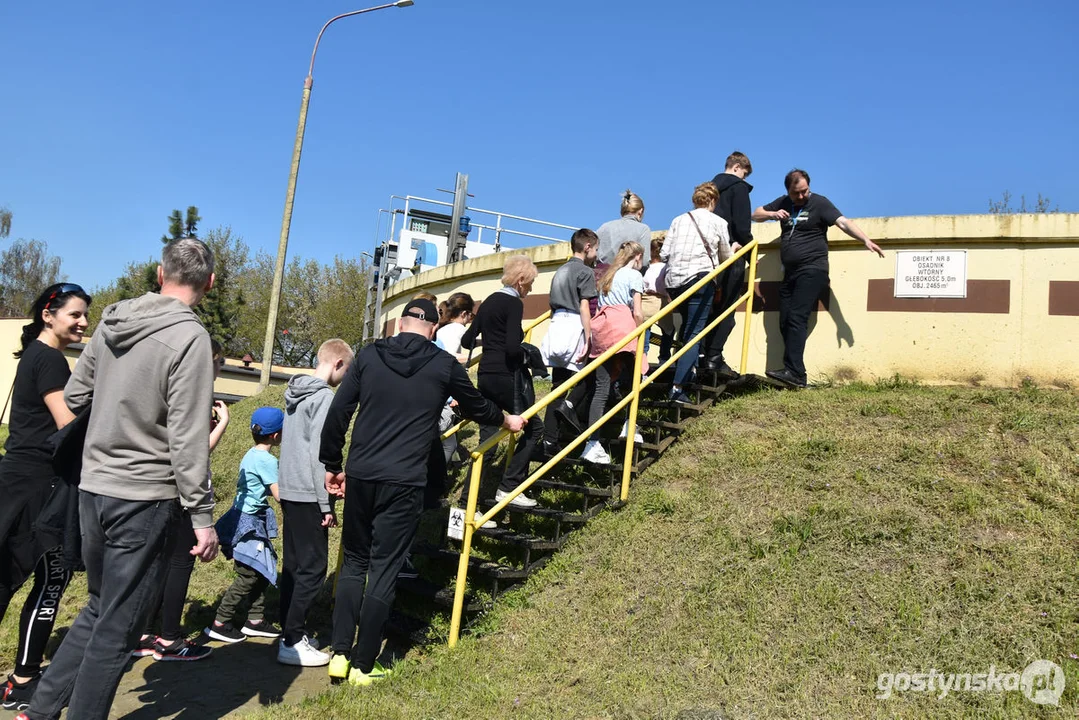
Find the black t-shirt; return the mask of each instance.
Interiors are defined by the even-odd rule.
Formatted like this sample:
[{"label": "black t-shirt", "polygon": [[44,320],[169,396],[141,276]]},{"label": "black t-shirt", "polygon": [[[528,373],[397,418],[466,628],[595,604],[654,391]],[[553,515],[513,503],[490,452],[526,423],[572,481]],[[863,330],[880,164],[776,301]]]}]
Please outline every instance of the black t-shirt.
[{"label": "black t-shirt", "polygon": [[5,446],[6,456],[4,462],[11,460],[22,460],[51,463],[52,449],[46,442],[47,438],[58,430],[55,421],[43,400],[43,395],[54,390],[63,390],[71,373],[67,360],[62,352],[35,339],[27,348],[20,358],[16,373],[12,395],[9,423],[9,436]]},{"label": "black t-shirt", "polygon": [[786,271],[806,267],[812,267],[828,270],[828,260],[827,230],[843,215],[824,195],[810,194],[804,206],[795,207],[789,195],[784,195],[763,207],[768,211],[786,210],[790,215],[790,219],[781,222],[781,261]]}]

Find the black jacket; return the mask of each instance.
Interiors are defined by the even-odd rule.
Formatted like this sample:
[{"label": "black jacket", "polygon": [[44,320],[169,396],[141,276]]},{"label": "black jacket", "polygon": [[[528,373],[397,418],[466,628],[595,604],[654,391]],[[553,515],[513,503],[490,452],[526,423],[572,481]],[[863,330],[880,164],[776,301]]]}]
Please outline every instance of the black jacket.
[{"label": "black jacket", "polygon": [[502,411],[482,396],[472,384],[466,372],[453,355],[440,349],[421,335],[403,332],[395,337],[379,340],[361,350],[354,360],[331,405],[322,430],[319,457],[328,470],[336,472],[342,468],[342,449],[348,425],[358,405],[345,471],[349,478],[400,485],[422,487],[426,484],[428,456],[438,435],[438,419],[447,399],[451,395],[458,403],[458,412],[464,417],[485,425],[502,425]]},{"label": "black jacket", "polygon": [[523,341],[522,323],[523,315],[523,303],[520,298],[497,290],[487,297],[481,304],[468,329],[462,337],[461,346],[470,350],[475,347],[477,336],[482,336],[482,354],[479,361],[479,373],[512,376],[524,360],[521,345]]},{"label": "black jacket", "polygon": [[752,240],[751,220],[752,210],[749,195],[753,188],[746,181],[728,173],[722,173],[713,178],[713,183],[719,191],[719,199],[716,205],[714,212],[728,223],[728,227],[731,244],[737,243],[744,246]]}]

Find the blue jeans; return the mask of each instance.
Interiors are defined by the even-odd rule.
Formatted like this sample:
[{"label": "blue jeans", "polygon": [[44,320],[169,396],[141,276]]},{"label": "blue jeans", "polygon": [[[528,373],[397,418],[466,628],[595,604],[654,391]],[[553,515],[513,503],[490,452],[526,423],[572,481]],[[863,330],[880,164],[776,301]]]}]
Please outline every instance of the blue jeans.
[{"label": "blue jeans", "polygon": [[[708,283],[678,308],[682,321],[681,338],[684,344],[701,332],[708,323],[714,299],[716,285],[714,281]],[[697,342],[679,358],[675,365],[674,385],[683,386],[692,379],[694,371],[698,364],[699,346]],[[678,288],[668,288],[672,301],[681,297],[685,290],[701,279],[700,275]]]},{"label": "blue jeans", "polygon": [[180,508],[178,500],[144,501],[125,500],[80,491],[79,511],[89,598],[45,671],[26,714],[33,720],[52,720],[59,717],[63,708],[69,705],[68,720],[107,720],[112,702],[133,650],[145,626],[146,618],[154,608],[165,573],[167,553],[171,551],[172,529],[179,518]]}]

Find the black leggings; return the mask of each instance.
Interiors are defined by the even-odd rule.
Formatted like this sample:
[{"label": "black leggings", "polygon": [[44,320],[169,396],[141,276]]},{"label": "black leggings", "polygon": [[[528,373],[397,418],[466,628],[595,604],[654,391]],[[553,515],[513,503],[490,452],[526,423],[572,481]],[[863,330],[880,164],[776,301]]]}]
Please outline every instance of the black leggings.
[{"label": "black leggings", "polygon": [[160,613],[161,623],[160,637],[167,642],[173,642],[182,637],[181,622],[191,575],[195,562],[195,557],[190,551],[197,543],[189,513],[184,510],[176,524],[174,547],[169,559],[165,578],[161,591],[160,602],[148,618],[144,634],[152,634],[152,627],[155,617]]},{"label": "black leggings", "polygon": [[72,576],[72,571],[64,566],[62,548],[58,546],[42,554],[34,569],[34,584],[24,604],[20,618],[18,643],[14,674],[21,677],[33,676],[40,671],[45,649],[53,630],[61,598]]}]

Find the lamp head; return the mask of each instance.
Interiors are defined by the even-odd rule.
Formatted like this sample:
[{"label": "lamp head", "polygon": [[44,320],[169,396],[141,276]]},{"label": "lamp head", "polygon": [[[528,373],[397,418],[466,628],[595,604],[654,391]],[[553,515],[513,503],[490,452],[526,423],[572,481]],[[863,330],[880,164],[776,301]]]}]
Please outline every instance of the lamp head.
[{"label": "lamp head", "polygon": [[395,0],[397,1],[393,4],[397,7],[406,7],[414,5],[414,0]]}]

